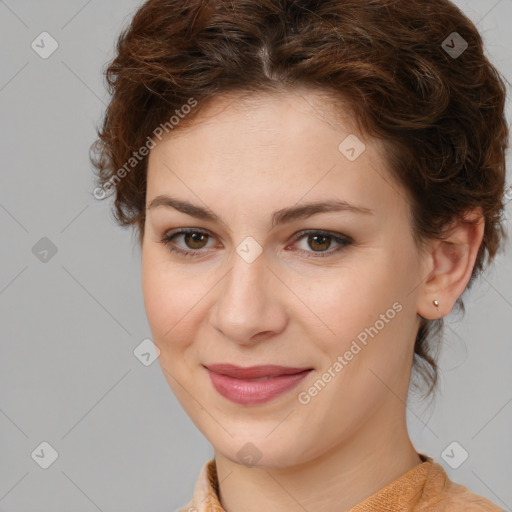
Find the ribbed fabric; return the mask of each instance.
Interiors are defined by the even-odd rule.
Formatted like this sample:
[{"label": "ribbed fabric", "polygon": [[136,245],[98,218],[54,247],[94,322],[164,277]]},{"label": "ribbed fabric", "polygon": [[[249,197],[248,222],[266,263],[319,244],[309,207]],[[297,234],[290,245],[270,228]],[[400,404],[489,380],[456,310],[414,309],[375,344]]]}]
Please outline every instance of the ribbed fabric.
[{"label": "ribbed fabric", "polygon": [[[472,493],[464,486],[451,481],[442,466],[426,455],[418,454],[423,462],[354,507],[348,512],[484,512],[504,512],[504,510],[485,498]],[[215,460],[213,459],[203,465],[196,483],[192,500],[177,512],[225,512],[219,501],[218,494],[218,481]]]}]

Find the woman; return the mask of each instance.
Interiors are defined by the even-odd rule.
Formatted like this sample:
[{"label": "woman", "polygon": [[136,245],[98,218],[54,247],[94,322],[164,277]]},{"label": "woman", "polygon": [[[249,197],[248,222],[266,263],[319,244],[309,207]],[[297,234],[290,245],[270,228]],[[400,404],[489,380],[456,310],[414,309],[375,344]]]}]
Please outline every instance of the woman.
[{"label": "woman", "polygon": [[146,312],[164,375],[186,412],[212,445],[216,456],[202,467],[191,502],[181,510],[243,511],[500,510],[499,506],[450,481],[440,464],[415,450],[407,433],[405,407],[412,372],[423,378],[426,397],[436,388],[435,335],[442,329],[442,320],[455,306],[463,308],[461,295],[495,256],[505,235],[501,221],[505,181],[505,154],[508,132],[504,116],[505,89],[501,77],[483,54],[482,41],[474,25],[448,0],[301,0],[189,1],[151,0],[142,5],[118,41],[117,54],[106,72],[112,96],[92,159],[98,170],[97,198],[115,194],[115,214],[120,224],[136,226],[142,251],[142,283]]}]

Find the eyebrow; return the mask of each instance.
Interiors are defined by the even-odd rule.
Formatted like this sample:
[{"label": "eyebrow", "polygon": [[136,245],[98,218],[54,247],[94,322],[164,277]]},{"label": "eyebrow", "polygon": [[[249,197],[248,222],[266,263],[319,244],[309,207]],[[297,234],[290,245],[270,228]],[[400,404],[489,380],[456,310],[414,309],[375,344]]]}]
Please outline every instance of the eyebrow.
[{"label": "eyebrow", "polygon": [[[365,207],[354,205],[342,200],[329,200],[327,201],[315,202],[289,207],[275,211],[272,215],[271,223],[272,229],[280,224],[290,223],[296,220],[306,218],[319,213],[334,212],[348,212],[373,215],[373,211]],[[175,209],[190,216],[204,220],[224,223],[221,218],[208,208],[204,208],[193,204],[189,202],[181,200],[165,195],[158,195],[149,203],[148,210],[160,207],[166,207]]]}]

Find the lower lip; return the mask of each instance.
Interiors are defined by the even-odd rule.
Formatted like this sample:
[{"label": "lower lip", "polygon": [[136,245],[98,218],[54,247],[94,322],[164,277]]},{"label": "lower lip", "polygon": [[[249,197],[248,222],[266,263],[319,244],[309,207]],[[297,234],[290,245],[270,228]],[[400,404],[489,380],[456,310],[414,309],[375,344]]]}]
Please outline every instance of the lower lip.
[{"label": "lower lip", "polygon": [[289,375],[283,375],[269,378],[268,380],[259,380],[261,381],[239,379],[215,373],[207,369],[209,375],[213,385],[217,392],[226,398],[236,403],[244,405],[255,405],[265,403],[290,390],[298,385],[312,370],[306,370],[300,373]]}]

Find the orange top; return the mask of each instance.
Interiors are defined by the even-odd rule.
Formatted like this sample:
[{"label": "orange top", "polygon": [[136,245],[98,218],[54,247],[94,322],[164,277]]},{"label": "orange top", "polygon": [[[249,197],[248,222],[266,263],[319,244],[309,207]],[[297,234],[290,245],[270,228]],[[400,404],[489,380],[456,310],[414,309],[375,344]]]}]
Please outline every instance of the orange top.
[{"label": "orange top", "polygon": [[[470,512],[504,512],[504,510],[485,498],[470,492],[465,486],[452,482],[448,477],[442,466],[423,454],[418,454],[423,462],[360,503],[352,508],[349,512]],[[179,509],[179,512],[225,512],[219,501],[218,494],[218,481],[215,460],[213,459],[204,464],[197,480],[192,500],[185,506]]]}]

